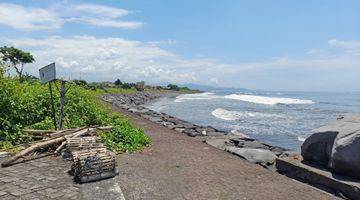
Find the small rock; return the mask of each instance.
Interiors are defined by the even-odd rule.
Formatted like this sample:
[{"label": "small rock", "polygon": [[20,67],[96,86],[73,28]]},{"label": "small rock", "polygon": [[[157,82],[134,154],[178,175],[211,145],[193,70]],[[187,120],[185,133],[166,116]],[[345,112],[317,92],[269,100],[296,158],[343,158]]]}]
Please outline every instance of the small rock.
[{"label": "small rock", "polygon": [[262,149],[244,148],[230,147],[226,147],[225,150],[241,157],[249,161],[249,162],[258,164],[274,163],[276,156],[274,153],[269,150]]},{"label": "small rock", "polygon": [[174,130],[178,132],[182,133],[186,130],[183,128],[174,128]]}]

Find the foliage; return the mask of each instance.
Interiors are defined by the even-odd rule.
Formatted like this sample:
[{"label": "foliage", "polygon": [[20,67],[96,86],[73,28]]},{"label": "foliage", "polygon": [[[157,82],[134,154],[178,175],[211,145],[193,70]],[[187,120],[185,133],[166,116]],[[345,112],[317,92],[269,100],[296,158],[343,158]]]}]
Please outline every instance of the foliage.
[{"label": "foliage", "polygon": [[[11,145],[16,145],[28,142],[33,139],[20,131],[25,127],[37,129],[54,129],[49,100],[50,97],[47,86],[39,84],[39,81],[29,82],[21,82],[17,79],[8,77],[8,78],[1,77],[0,80],[0,148],[7,148]],[[146,145],[150,143],[150,139],[144,134],[142,130],[136,128],[123,116],[119,114],[110,112],[98,99],[99,95],[103,94],[105,91],[89,90],[77,85],[73,85],[66,96],[64,127],[69,128],[79,127],[89,125],[113,125],[114,129],[110,132],[101,134],[104,143],[116,152],[127,151],[134,151],[142,148]],[[58,92],[54,92],[56,107],[60,105]]]},{"label": "foliage", "polygon": [[179,87],[177,85],[173,84],[168,84],[167,88],[168,86],[168,89],[178,91],[179,89]]},{"label": "foliage", "polygon": [[114,82],[115,86],[119,86],[118,87],[122,85],[122,81],[121,83],[120,79],[118,79]]},{"label": "foliage", "polygon": [[84,80],[79,80],[75,79],[74,81],[73,79],[73,83],[77,84],[75,85],[84,86],[82,87],[87,86],[87,82]]},{"label": "foliage", "polygon": [[13,67],[17,73],[21,81],[23,80],[23,70],[24,64],[29,63],[31,63],[35,61],[34,57],[28,52],[25,52],[14,47],[9,47],[3,46],[5,47],[0,47],[0,52],[2,61],[3,61],[11,67]]}]

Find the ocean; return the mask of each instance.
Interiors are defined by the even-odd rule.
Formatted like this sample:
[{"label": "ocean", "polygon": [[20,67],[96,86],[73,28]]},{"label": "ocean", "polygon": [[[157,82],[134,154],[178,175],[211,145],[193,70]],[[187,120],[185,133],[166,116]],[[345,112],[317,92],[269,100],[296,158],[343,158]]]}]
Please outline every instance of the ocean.
[{"label": "ocean", "polygon": [[337,93],[325,92],[291,92],[257,91],[234,89],[221,89],[194,94],[185,94],[172,98],[163,98],[145,105],[147,107],[156,111],[166,113],[175,117],[200,125],[210,125],[218,129],[240,135],[244,134],[250,137],[255,138],[263,142],[297,151],[300,151],[301,144],[311,133],[312,130],[322,126],[332,121],[336,120],[337,116],[348,113],[360,113],[360,92]]}]

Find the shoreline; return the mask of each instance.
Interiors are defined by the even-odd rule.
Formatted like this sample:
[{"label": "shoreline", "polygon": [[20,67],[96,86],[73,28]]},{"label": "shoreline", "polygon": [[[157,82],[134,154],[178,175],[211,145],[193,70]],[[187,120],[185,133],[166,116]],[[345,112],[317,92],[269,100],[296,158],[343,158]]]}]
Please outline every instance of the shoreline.
[{"label": "shoreline", "polygon": [[[190,136],[189,140],[176,141],[176,143],[181,142],[188,143],[181,146],[187,151],[196,148],[209,149],[209,147],[200,147],[208,144],[217,150],[223,152],[223,157],[234,155],[249,164],[253,166],[254,171],[256,167],[263,168],[269,172],[290,178],[291,180],[295,180],[329,194],[342,198],[356,199],[360,195],[358,182],[341,175],[333,176],[332,172],[320,166],[313,163],[304,162],[303,157],[297,152],[280,147],[264,143],[256,139],[250,138],[219,130],[210,126],[200,126],[177,118],[164,113],[157,112],[143,106],[143,104],[164,97],[174,97],[185,93],[167,92],[163,93],[143,92],[138,93],[126,94],[108,94],[102,97],[103,100],[125,113],[133,120],[135,115],[138,119],[141,128],[146,124],[153,124],[158,127],[150,135],[158,140],[163,140],[163,136],[166,143],[174,143],[167,140],[173,134],[167,135],[172,132],[178,133],[179,137],[185,137]],[[155,145],[168,146],[165,144],[154,141]],[[187,147],[189,141],[198,141]]]},{"label": "shoreline", "polygon": [[168,97],[175,97],[184,93],[168,91],[170,92],[141,92],[126,94],[109,94],[102,96],[102,100],[112,104],[120,108],[124,109],[141,117],[191,137],[199,138],[202,141],[214,147],[238,156],[252,163],[258,164],[266,168],[274,171],[276,170],[275,161],[278,158],[285,158],[290,156],[295,158],[299,156],[297,152],[281,147],[268,144],[255,139],[217,129],[211,126],[204,126],[195,124],[172,116],[165,113],[157,112],[143,106],[146,103],[148,103],[157,99]]}]

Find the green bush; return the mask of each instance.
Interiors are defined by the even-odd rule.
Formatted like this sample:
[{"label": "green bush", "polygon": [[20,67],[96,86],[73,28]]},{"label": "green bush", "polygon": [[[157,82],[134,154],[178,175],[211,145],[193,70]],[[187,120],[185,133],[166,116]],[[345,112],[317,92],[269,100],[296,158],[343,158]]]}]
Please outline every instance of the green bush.
[{"label": "green bush", "polygon": [[[10,144],[15,145],[25,143],[31,141],[31,137],[24,135],[21,131],[24,127],[47,130],[54,128],[51,110],[50,97],[47,85],[42,85],[37,81],[30,83],[24,82],[20,83],[19,79],[11,78],[0,78],[0,148],[9,147]],[[98,96],[103,93],[91,90],[87,90],[80,86],[74,84],[66,95],[66,99],[64,123],[64,128],[71,128],[92,125],[99,125],[104,126],[113,124],[114,128],[111,132],[103,133],[101,137],[105,144],[115,152],[139,150],[150,143],[150,139],[144,134],[142,130],[136,128],[123,116],[117,113],[112,113],[98,100]],[[55,106],[58,107],[60,103],[58,92],[55,89]]]}]

